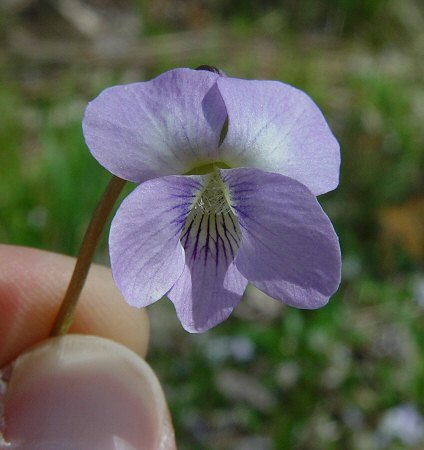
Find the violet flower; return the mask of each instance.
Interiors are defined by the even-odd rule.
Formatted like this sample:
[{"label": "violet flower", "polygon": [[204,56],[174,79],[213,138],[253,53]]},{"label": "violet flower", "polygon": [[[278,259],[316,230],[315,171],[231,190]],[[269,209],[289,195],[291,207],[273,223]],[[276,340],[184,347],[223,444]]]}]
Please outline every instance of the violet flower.
[{"label": "violet flower", "polygon": [[122,203],[113,221],[110,232],[110,253],[113,276],[126,301],[135,307],[145,307],[166,295],[173,303],[182,326],[190,332],[205,331],[226,319],[239,302],[249,281],[266,294],[291,306],[311,309],[323,306],[337,289],[340,281],[340,251],[338,239],[330,221],[314,197],[334,189],[338,183],[340,159],[339,146],[319,109],[305,93],[282,82],[246,80],[224,77],[217,73],[176,68],[150,81],[112,87],[104,91],[88,105],[83,122],[85,140],[94,157],[114,175],[140,184]]}]

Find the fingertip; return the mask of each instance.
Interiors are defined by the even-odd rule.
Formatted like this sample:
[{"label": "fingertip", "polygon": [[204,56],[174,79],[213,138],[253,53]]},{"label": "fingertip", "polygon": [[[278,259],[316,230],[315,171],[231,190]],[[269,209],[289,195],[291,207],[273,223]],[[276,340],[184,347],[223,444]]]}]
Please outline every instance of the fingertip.
[{"label": "fingertip", "polygon": [[4,402],[4,438],[11,446],[31,450],[39,449],[108,450],[176,450],[172,424],[161,386],[151,368],[138,356],[127,348],[110,340],[93,336],[68,335],[48,340],[18,358],[13,367]]}]

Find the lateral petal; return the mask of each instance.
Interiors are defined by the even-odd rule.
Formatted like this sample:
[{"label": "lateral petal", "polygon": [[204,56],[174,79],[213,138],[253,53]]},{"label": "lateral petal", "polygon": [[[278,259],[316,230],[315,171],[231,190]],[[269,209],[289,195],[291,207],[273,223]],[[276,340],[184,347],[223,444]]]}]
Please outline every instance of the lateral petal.
[{"label": "lateral petal", "polygon": [[170,176],[150,180],[141,184],[123,201],[112,222],[109,239],[109,245],[112,273],[115,281],[127,302],[132,306],[141,307],[149,305],[162,297],[172,286],[180,276],[184,269],[185,261],[184,250],[180,243],[180,235],[190,209],[200,185],[196,177],[178,176]]},{"label": "lateral petal", "polygon": [[314,196],[303,184],[286,176],[247,168],[247,169],[221,170],[223,180],[228,186],[232,205],[237,216],[241,231],[241,243],[236,259],[237,270],[259,289],[274,298],[295,307],[311,309],[324,306],[340,284],[341,257],[338,239],[331,223]]}]

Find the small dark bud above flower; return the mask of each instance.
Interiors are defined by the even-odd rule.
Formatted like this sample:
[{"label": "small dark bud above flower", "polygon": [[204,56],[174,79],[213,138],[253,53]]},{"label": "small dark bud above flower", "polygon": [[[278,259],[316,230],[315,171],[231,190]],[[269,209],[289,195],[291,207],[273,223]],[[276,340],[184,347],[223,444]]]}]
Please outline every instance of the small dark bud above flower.
[{"label": "small dark bud above flower", "polygon": [[200,65],[194,70],[200,70],[209,71],[217,74],[221,76],[225,76],[225,73],[221,70],[215,67],[216,66],[206,65]]}]

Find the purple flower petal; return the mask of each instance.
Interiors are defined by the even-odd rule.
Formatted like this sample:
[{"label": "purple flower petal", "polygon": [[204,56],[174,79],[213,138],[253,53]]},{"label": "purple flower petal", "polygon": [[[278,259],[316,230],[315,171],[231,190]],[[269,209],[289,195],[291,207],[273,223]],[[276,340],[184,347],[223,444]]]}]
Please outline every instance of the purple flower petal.
[{"label": "purple flower petal", "polygon": [[314,196],[306,187],[297,181],[283,175],[264,172],[256,169],[221,170],[223,179],[229,189],[232,205],[237,215],[242,235],[240,247],[236,259],[236,267],[248,280],[265,293],[290,305],[301,308],[317,308],[323,306],[337,289],[340,282],[341,257],[338,239],[331,223]]},{"label": "purple flower petal", "polygon": [[86,142],[94,157],[108,170],[114,174],[129,181],[140,182],[160,176],[185,173],[197,166],[205,165],[216,159],[220,134],[226,117],[226,111],[221,97],[214,83],[219,76],[213,72],[184,69],[176,69],[165,73],[150,81],[112,87],[102,92],[98,97],[88,104],[83,121],[83,131]]},{"label": "purple flower petal", "polygon": [[184,268],[184,250],[180,243],[180,235],[190,209],[200,185],[194,177],[170,176],[147,181],[136,188],[122,203],[111,225],[109,244],[112,272],[116,283],[129,305],[140,307],[146,306],[154,302],[166,294],[182,273]]},{"label": "purple flower petal", "polygon": [[253,167],[282,174],[297,180],[305,185],[317,196],[333,189],[338,185],[340,160],[339,146],[321,112],[312,100],[303,92],[286,84],[275,81],[266,81],[244,80],[232,78],[218,78],[217,85],[227,109],[229,120],[228,133],[221,147],[221,160],[233,167]]},{"label": "purple flower petal", "polygon": [[[202,332],[225,320],[239,302],[247,285],[247,281],[239,272],[235,265],[234,260],[239,246],[240,232],[236,218],[232,212],[215,208],[215,211],[207,211],[207,200],[202,207],[195,208],[189,215],[182,234],[181,242],[185,249],[185,268],[183,274],[167,294],[175,306],[177,314],[184,328],[190,332]],[[208,176],[200,177],[207,182]]]}]

